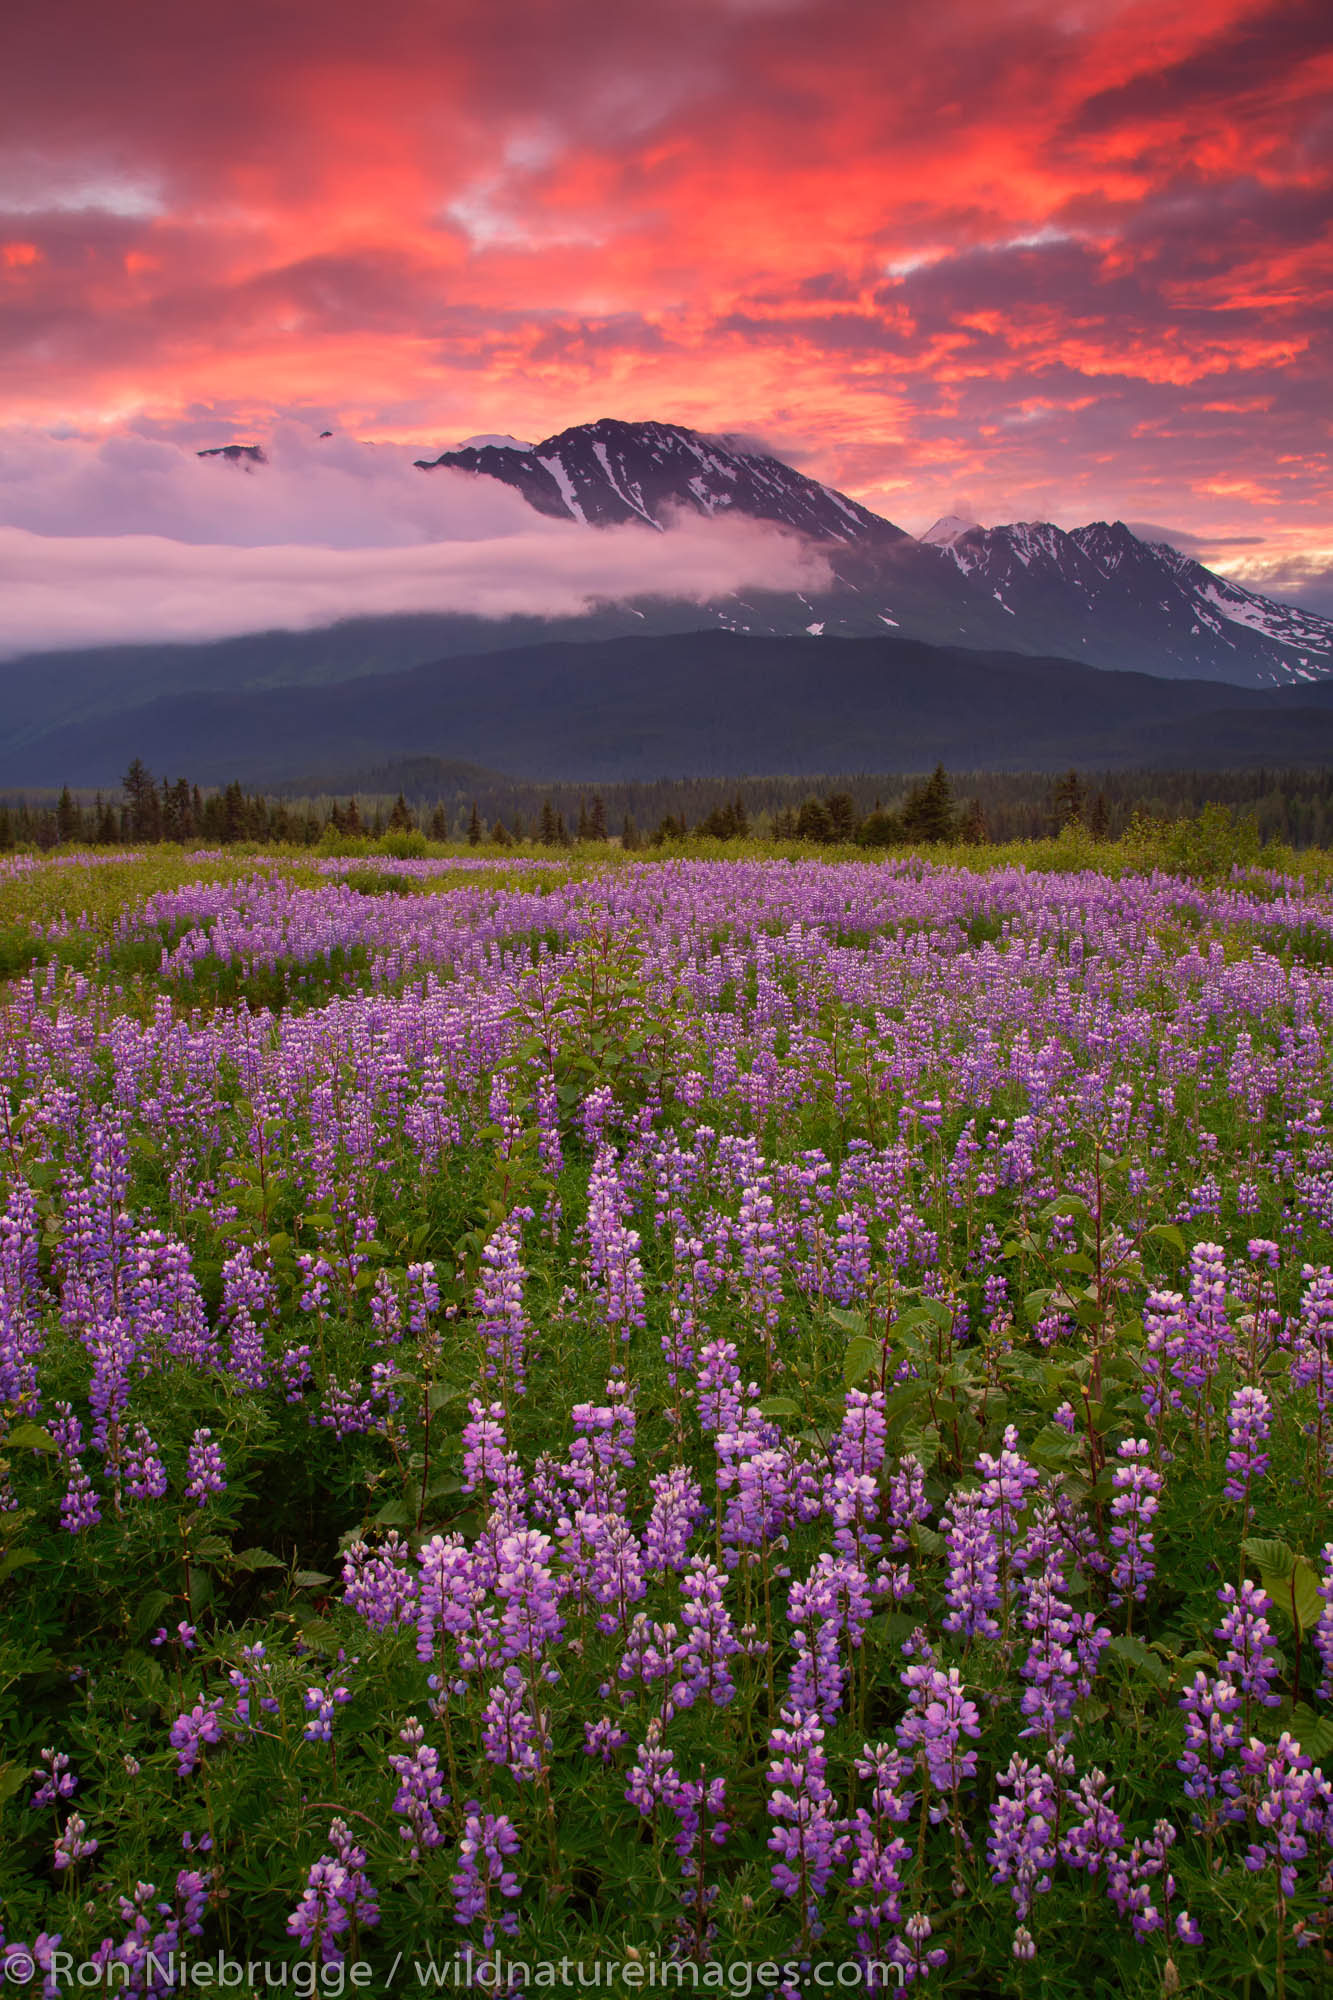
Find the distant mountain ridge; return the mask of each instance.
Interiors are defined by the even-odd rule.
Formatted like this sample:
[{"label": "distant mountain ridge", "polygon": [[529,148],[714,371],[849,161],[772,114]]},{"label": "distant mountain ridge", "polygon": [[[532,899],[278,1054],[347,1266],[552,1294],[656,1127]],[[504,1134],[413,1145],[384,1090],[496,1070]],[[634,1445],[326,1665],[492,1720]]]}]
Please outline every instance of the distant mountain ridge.
[{"label": "distant mountain ridge", "polygon": [[938,758],[955,769],[1204,768],[1333,763],[1333,685],[1263,690],[1101,671],[1067,660],[939,647],[888,635],[833,644],[814,638],[746,636],[715,632],[515,646],[315,688],[289,686],[162,696],[121,713],[54,729],[32,752],[0,754],[0,783],[113,785],[137,754],[156,772],[185,773],[199,782],[266,785],[429,755],[536,780],[588,780],[929,768]]},{"label": "distant mountain ridge", "polygon": [[737,438],[712,436],[677,425],[604,419],[532,443],[489,436],[415,464],[427,472],[443,467],[503,481],[543,514],[597,527],[639,522],[661,531],[681,509],[712,517],[731,512],[776,524],[826,545],[836,584],[806,597],[723,600],[706,608],[708,623],[751,633],[867,636],[884,627],[929,640],[1084,659],[1092,665],[1176,677],[1216,678],[1256,686],[1318,680],[1333,672],[1333,621],[1247,592],[1165,543],[1143,541],[1121,522],[1095,522],[1067,532],[1047,522],[989,528],[948,516],[917,539],[869,509]]}]

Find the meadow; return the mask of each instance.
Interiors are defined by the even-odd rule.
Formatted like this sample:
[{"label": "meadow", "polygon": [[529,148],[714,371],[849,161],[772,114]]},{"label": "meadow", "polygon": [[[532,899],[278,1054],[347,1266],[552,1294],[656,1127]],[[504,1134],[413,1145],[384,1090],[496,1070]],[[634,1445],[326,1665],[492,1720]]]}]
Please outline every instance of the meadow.
[{"label": "meadow", "polygon": [[927,1990],[956,1995],[1294,1995],[1333,1987],[1333,1529],[1333,892],[1318,858],[1243,865],[1078,840],[885,858],[722,845],[647,858],[596,852],[73,852],[0,861],[0,1973],[33,1991],[360,1990]]}]

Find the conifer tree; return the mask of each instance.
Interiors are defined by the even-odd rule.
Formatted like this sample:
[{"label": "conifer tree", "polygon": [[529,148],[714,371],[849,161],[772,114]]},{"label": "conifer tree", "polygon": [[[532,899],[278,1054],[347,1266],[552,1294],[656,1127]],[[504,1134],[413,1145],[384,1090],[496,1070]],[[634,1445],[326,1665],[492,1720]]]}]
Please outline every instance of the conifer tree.
[{"label": "conifer tree", "polygon": [[743,796],[738,789],[731,808],[735,838],[745,839],[750,836],[750,822]]},{"label": "conifer tree", "polygon": [[477,801],[473,800],[467,828],[467,841],[470,846],[477,846],[481,844],[483,837],[482,826]]},{"label": "conifer tree", "polygon": [[903,807],[901,816],[904,837],[909,841],[929,844],[947,841],[954,836],[955,822],[951,784],[942,764],[938,764],[929,779],[914,787]]},{"label": "conifer tree", "polygon": [[984,811],[979,798],[973,797],[969,802],[961,823],[958,836],[961,842],[970,845],[980,845],[986,842],[986,824]]},{"label": "conifer tree", "polygon": [[587,823],[587,837],[593,841],[606,842],[608,835],[605,807],[602,797],[598,794],[593,797]]},{"label": "conifer tree", "polygon": [[448,814],[443,802],[437,802],[430,817],[429,832],[431,839],[439,841],[448,841]]},{"label": "conifer tree", "polygon": [[413,829],[415,823],[411,812],[407,805],[401,789],[396,798],[388,819],[388,830],[393,831],[407,831]]},{"label": "conifer tree", "polygon": [[141,759],[136,756],[122,780],[129,820],[130,839],[152,843],[162,838],[161,807],[156,782]]},{"label": "conifer tree", "polygon": [[855,806],[852,796],[844,791],[828,795],[823,802],[828,816],[830,830],[829,837],[833,842],[844,843],[854,840],[857,820]]},{"label": "conifer tree", "polygon": [[547,846],[562,844],[562,835],[563,821],[558,821],[552,801],[548,797],[542,804],[538,838],[540,843]]},{"label": "conifer tree", "polygon": [[57,807],[56,814],[58,840],[62,845],[78,840],[82,831],[82,816],[67,785],[62,788]]},{"label": "conifer tree", "polygon": [[824,844],[832,839],[832,826],[827,808],[822,800],[812,796],[804,802],[796,818],[795,833],[798,838]]},{"label": "conifer tree", "polygon": [[1060,778],[1053,788],[1051,796],[1051,810],[1056,833],[1072,823],[1082,819],[1085,802],[1085,789],[1077,771],[1072,768]]}]

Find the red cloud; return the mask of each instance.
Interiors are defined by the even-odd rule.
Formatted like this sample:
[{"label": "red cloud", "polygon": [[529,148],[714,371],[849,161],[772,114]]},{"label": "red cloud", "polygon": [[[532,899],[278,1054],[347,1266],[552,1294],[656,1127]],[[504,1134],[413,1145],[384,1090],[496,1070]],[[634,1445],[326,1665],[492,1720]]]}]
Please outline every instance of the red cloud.
[{"label": "red cloud", "polygon": [[1072,11],[1065,0],[943,0],[929,8],[884,7],[881,0],[802,0],[762,7],[710,0],[639,9],[615,0],[390,1],[370,11],[347,0],[203,0],[191,9],[145,0],[127,37],[122,16],[89,0],[48,0],[8,25],[0,126],[0,422],[155,425],[182,436],[289,415],[404,439],[495,429],[533,436],[604,414],[671,417],[707,428],[746,428],[915,526],[964,490],[982,513],[1168,516],[1203,533],[1270,533],[1297,517],[1328,542],[1333,509],[1323,424],[1333,252],[1325,106],[1333,71],[1323,9],[1312,0],[1199,0],[1182,10],[1138,0]]}]

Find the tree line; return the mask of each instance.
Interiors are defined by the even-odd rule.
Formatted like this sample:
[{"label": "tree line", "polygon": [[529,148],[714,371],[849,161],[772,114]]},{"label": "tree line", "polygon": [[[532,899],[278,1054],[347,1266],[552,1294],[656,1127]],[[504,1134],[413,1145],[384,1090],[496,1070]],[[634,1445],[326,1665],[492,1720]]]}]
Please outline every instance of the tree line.
[{"label": "tree line", "polygon": [[[1076,820],[1093,839],[1118,839],[1134,819],[1174,823],[1195,818],[1209,805],[1224,806],[1252,822],[1261,841],[1333,848],[1333,770],[1010,773],[855,774],[811,777],[703,778],[585,785],[528,783],[455,770],[432,796],[430,759],[415,760],[416,787],[297,797],[247,791],[239,781],[206,790],[185,778],[157,778],[136,758],[116,792],[0,800],[0,849],[80,843],[111,845],[168,840],[218,846],[248,841],[317,845],[334,838],[376,837],[496,844],[534,842],[555,848],[614,840],[631,849],[692,837],[726,839],[760,837],[873,847],[955,840],[1002,842],[1049,837]],[[393,766],[371,775],[382,784],[396,774]]]}]

